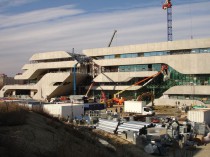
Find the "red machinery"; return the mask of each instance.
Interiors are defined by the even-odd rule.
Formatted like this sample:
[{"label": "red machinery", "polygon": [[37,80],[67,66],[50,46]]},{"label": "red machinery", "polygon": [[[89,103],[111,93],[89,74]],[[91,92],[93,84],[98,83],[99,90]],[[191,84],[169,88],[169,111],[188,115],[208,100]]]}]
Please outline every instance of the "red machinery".
[{"label": "red machinery", "polygon": [[166,0],[164,4],[162,5],[162,9],[166,10],[167,8],[171,8],[172,6],[171,0]]}]

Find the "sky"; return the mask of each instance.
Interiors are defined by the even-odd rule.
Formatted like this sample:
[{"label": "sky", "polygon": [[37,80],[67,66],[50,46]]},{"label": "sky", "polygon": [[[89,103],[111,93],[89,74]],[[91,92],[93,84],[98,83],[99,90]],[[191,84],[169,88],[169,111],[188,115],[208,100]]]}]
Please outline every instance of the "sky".
[{"label": "sky", "polygon": [[[14,75],[23,71],[21,69],[24,64],[28,63],[31,56],[36,53],[62,50],[62,51],[72,52],[73,47],[76,53],[81,53],[85,49],[107,47],[114,31],[117,30],[117,32],[111,46],[115,46],[139,44],[167,41],[167,28],[166,11],[162,9],[163,0],[79,0],[0,0],[0,72],[10,76],[16,76]],[[172,10],[173,14],[173,20],[172,24],[173,30],[173,40],[206,38],[210,38],[210,0],[172,0],[173,6]]]}]

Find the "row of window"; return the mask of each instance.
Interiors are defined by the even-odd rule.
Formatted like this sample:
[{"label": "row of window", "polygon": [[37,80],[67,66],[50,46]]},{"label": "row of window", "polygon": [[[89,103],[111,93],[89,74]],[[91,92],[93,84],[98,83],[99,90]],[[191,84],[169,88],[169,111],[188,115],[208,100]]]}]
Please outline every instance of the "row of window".
[{"label": "row of window", "polygon": [[149,64],[147,65],[133,65],[119,66],[119,72],[126,72],[141,71],[159,71],[161,68],[161,64]]},{"label": "row of window", "polygon": [[[182,74],[173,69],[174,68],[169,67],[170,80],[173,80],[175,85],[210,85],[210,75],[205,74],[201,75],[196,75]],[[131,65],[119,66],[115,66],[103,67],[102,72],[127,72],[144,71],[160,71],[161,67],[161,64],[144,64],[142,65]]]},{"label": "row of window", "polygon": [[101,57],[95,57],[98,59],[106,59],[123,58],[131,58],[142,57],[159,56],[170,55],[187,54],[204,53],[210,53],[210,48],[202,48],[198,49],[194,49],[184,50],[180,50],[164,51],[157,51],[153,52],[137,53],[121,54],[111,55],[107,55],[103,57],[99,56]]},{"label": "row of window", "polygon": [[127,72],[142,71],[160,71],[161,67],[161,64],[147,64],[149,65],[144,64],[142,65],[129,65],[119,66],[115,66],[103,67],[105,68],[101,71],[106,72]]},{"label": "row of window", "polygon": [[203,75],[202,74],[198,75],[192,75],[182,74],[178,72],[170,67],[169,68],[170,74],[170,78],[176,81],[177,85],[210,85],[210,76],[209,74]]}]

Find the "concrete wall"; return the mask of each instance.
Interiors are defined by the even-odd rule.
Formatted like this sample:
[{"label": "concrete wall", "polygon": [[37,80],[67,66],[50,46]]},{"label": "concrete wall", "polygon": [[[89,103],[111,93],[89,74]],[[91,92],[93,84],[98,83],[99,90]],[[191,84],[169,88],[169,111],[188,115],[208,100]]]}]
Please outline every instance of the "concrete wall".
[{"label": "concrete wall", "polygon": [[83,50],[83,53],[88,56],[101,56],[113,54],[133,53],[141,53],[147,52],[158,51],[177,50],[186,49],[203,48],[210,47],[210,38],[206,38],[208,39],[201,39],[185,40],[171,41],[167,42],[151,43],[146,44],[130,45],[115,47],[103,48],[99,48]]},{"label": "concrete wall", "polygon": [[24,65],[23,69],[27,69],[24,73],[20,75],[16,75],[15,78],[16,79],[25,80],[33,78],[35,78],[39,75],[41,71],[45,71],[49,69],[54,69],[65,68],[69,68],[71,67],[72,69],[77,62],[75,61],[64,61],[62,62],[55,62],[45,63],[29,64]]},{"label": "concrete wall", "polygon": [[146,77],[154,75],[155,74],[159,72],[155,71],[139,71],[137,72],[108,72],[99,74],[94,80],[94,82],[126,82],[130,80],[135,77]]},{"label": "concrete wall", "polygon": [[53,51],[55,52],[50,52],[38,53],[34,54],[30,59],[30,61],[34,61],[45,60],[53,59],[68,58],[72,57],[66,52],[64,51]]}]

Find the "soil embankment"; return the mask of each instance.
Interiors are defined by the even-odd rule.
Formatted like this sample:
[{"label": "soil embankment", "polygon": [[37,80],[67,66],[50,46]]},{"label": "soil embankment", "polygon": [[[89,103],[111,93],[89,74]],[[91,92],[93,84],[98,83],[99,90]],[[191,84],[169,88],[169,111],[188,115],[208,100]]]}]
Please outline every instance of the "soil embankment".
[{"label": "soil embankment", "polygon": [[[49,116],[44,116],[40,114],[30,111],[20,109],[16,106],[11,109],[3,104],[4,107],[0,106],[0,156],[3,157],[94,157],[92,156],[99,157],[123,157],[148,156],[148,155],[134,145],[124,140],[119,140],[119,137],[113,135],[109,136],[106,134],[97,131],[93,131],[89,128],[85,127],[76,127],[72,125],[66,124],[60,121]],[[111,144],[106,145],[102,144],[99,139],[105,140]]]}]

